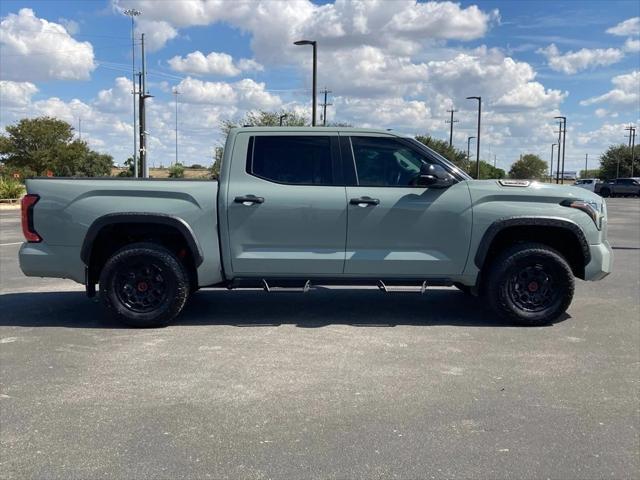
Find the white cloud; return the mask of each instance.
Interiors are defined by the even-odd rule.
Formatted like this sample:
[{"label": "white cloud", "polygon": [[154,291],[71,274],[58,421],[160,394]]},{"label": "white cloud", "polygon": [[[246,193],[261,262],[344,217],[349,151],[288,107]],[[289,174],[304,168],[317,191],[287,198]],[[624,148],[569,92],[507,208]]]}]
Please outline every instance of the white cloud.
[{"label": "white cloud", "polygon": [[164,47],[167,42],[177,37],[178,32],[171,24],[166,21],[160,21],[148,20],[144,18],[136,17],[136,31],[138,35],[144,32],[145,36],[145,48],[150,52],[157,51]]},{"label": "white cloud", "polygon": [[551,104],[559,104],[568,94],[568,92],[562,92],[558,90],[545,89],[543,85],[537,82],[528,82],[518,86],[512,90],[506,93],[495,102],[495,106],[513,107],[521,109],[524,108],[537,108]]},{"label": "white cloud", "polygon": [[182,101],[195,104],[206,104],[222,106],[233,106],[244,110],[259,109],[275,109],[281,106],[282,102],[280,98],[265,91],[265,84],[256,82],[250,79],[243,79],[234,83],[220,82],[210,82],[188,77],[177,86],[182,95]]},{"label": "white cloud", "polygon": [[32,81],[57,79],[64,80],[85,80],[90,78],[90,74],[96,67],[92,45],[88,42],[78,42],[70,36],[64,26],[36,17],[34,11],[28,8],[23,8],[17,14],[11,13],[2,18],[0,25],[0,44],[3,50],[2,71],[1,76],[9,80]]},{"label": "white cloud", "polygon": [[626,40],[623,48],[625,52],[631,53],[635,53],[640,52],[640,40],[631,38],[627,38],[627,40]]},{"label": "white cloud", "polygon": [[205,56],[201,51],[195,51],[188,54],[184,57],[178,56],[171,58],[168,62],[171,68],[175,71],[199,75],[205,75],[236,76],[242,73],[242,71],[255,70],[263,70],[263,66],[251,59],[241,59],[235,64],[230,54],[216,52],[212,52]]},{"label": "white cloud", "polygon": [[620,50],[615,48],[599,49],[590,49],[584,48],[576,52],[571,51],[561,54],[559,50],[555,44],[550,44],[548,47],[540,49],[537,52],[545,56],[551,69],[570,75],[577,73],[588,68],[599,66],[607,66],[619,62],[624,57],[624,53]]},{"label": "white cloud", "polygon": [[33,95],[38,92],[38,88],[31,82],[22,82],[6,81],[2,80],[0,83],[0,103],[4,107],[24,106],[29,104]]},{"label": "white cloud", "polygon": [[107,89],[100,90],[94,104],[102,110],[112,112],[125,112],[132,111],[133,107],[132,90],[132,84],[131,80],[125,77],[119,77],[115,79],[115,87]]},{"label": "white cloud", "polygon": [[606,30],[606,32],[613,35],[622,36],[629,36],[640,35],[640,17],[633,17],[617,24],[617,25]]},{"label": "white cloud", "polygon": [[635,70],[630,73],[617,76],[612,79],[615,88],[604,94],[599,96],[589,98],[580,102],[580,105],[585,106],[602,103],[609,103],[620,107],[627,106],[633,106],[640,108],[639,102],[640,100],[640,71]]},{"label": "white cloud", "polygon": [[136,8],[144,12],[144,17],[154,21],[168,22],[176,28],[225,22],[252,35],[251,43],[257,59],[262,62],[287,62],[291,60],[290,52],[296,51],[292,44],[293,40],[308,37],[334,49],[350,48],[356,45],[384,46],[394,43],[407,53],[409,49],[416,51],[421,43],[429,40],[446,39],[469,40],[480,38],[485,35],[493,22],[499,21],[499,14],[497,10],[487,13],[474,6],[463,8],[459,4],[448,1],[419,3],[413,0],[381,1],[349,0],[338,0],[332,4],[317,5],[308,0],[237,2],[226,2],[222,0],[194,0],[179,2],[153,2],[149,0],[113,0],[116,9]]}]

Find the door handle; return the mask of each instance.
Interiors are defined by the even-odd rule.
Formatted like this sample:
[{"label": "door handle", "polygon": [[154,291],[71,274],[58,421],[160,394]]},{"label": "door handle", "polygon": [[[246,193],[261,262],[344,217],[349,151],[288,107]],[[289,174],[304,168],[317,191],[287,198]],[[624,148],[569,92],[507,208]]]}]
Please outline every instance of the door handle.
[{"label": "door handle", "polygon": [[254,204],[260,204],[264,203],[264,198],[262,197],[258,197],[254,195],[247,195],[243,196],[238,196],[234,198],[234,202],[236,203],[240,203],[248,206]]},{"label": "door handle", "polygon": [[366,207],[370,205],[375,206],[379,204],[380,203],[379,199],[371,198],[367,196],[362,196],[364,197],[356,198],[352,198],[349,203],[353,205],[357,205],[361,207]]}]

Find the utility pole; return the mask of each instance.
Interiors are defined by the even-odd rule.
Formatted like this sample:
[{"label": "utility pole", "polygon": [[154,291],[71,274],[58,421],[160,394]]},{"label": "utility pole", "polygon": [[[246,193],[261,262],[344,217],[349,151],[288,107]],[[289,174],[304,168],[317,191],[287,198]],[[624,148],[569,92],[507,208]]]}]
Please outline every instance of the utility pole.
[{"label": "utility pole", "polygon": [[458,120],[454,120],[454,113],[458,111],[458,110],[452,108],[452,110],[447,110],[447,112],[451,114],[450,119],[451,120],[446,120],[445,123],[449,123],[450,125],[450,131],[449,146],[452,147],[453,131],[453,124],[459,122]]},{"label": "utility pole", "polygon": [[585,178],[587,174],[588,176],[588,153],[586,153],[585,156],[585,174],[584,172]]},{"label": "utility pole", "polygon": [[[559,126],[558,149],[558,161],[556,179],[556,184],[559,184],[560,178],[560,167],[562,171],[563,182],[564,180],[564,171],[565,157],[566,123],[566,117],[562,116],[553,117],[559,120]],[[560,162],[560,150],[562,147],[562,167],[561,168]]]},{"label": "utility pole", "polygon": [[182,92],[179,92],[177,87],[174,87],[172,92],[174,96],[175,100],[175,164],[179,163],[178,162],[178,95]]},{"label": "utility pole", "polygon": [[79,140],[82,141],[82,120],[80,116],[78,119],[78,126]]},{"label": "utility pole", "polygon": [[481,122],[481,108],[482,100],[481,96],[471,96],[466,99],[474,99],[478,101],[478,112],[477,127],[476,150],[476,179],[480,179],[480,144]]},{"label": "utility pole", "polygon": [[325,85],[324,90],[320,93],[324,93],[324,103],[320,104],[323,108],[323,126],[326,126],[326,116],[327,106],[331,106],[334,104],[330,103],[327,103],[327,97],[328,93],[332,93],[332,91],[328,90]]},{"label": "utility pole", "polygon": [[552,183],[553,177],[553,168],[554,152],[554,148],[559,144],[554,144],[556,143],[552,144],[551,155],[550,167],[549,174],[549,179],[550,183]]},{"label": "utility pole", "polygon": [[126,9],[123,13],[131,18],[131,29],[132,51],[132,84],[133,106],[133,153],[134,177],[138,178],[137,145],[136,131],[137,127],[136,122],[136,89],[135,85],[136,81],[135,64],[135,52],[134,19],[137,15],[138,16],[142,13],[135,9]]},{"label": "utility pole", "polygon": [[146,137],[148,132],[146,130],[146,113],[145,102],[147,98],[152,98],[153,96],[148,94],[146,87],[146,67],[144,41],[144,32],[141,36],[142,58],[142,70],[139,74],[139,122],[140,160],[140,167],[138,172],[138,176],[144,178],[148,178],[149,172],[147,160]]}]

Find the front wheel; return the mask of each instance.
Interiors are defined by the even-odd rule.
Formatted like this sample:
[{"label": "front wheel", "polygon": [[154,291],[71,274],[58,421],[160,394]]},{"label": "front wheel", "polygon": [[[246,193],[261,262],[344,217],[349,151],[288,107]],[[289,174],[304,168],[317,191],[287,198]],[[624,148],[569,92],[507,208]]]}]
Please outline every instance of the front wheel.
[{"label": "front wheel", "polygon": [[152,243],[137,243],[122,248],[109,258],[103,268],[100,277],[100,295],[106,307],[118,321],[134,327],[160,327],[165,326],[180,313],[185,304],[190,290],[189,277],[183,265],[174,254],[162,246]]},{"label": "front wheel", "polygon": [[574,277],[571,269],[562,255],[546,245],[533,243],[514,245],[500,254],[491,264],[486,287],[487,296],[492,307],[502,316],[507,319],[523,325],[538,326],[551,323],[566,311],[572,300],[574,292]]}]

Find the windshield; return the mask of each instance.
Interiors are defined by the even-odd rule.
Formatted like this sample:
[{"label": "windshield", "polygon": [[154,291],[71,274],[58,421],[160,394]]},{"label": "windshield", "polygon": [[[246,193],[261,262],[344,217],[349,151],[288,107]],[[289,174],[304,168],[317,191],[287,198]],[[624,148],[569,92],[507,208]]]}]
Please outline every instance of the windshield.
[{"label": "windshield", "polygon": [[441,163],[452,173],[457,177],[462,180],[472,180],[472,177],[458,167],[450,161],[438,153],[428,147],[422,143],[410,137],[406,137],[407,141],[411,142],[411,144],[417,147],[421,150],[425,152],[430,156],[435,157],[436,160]]}]

